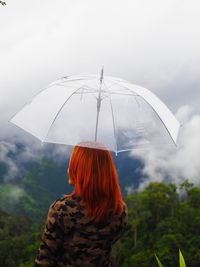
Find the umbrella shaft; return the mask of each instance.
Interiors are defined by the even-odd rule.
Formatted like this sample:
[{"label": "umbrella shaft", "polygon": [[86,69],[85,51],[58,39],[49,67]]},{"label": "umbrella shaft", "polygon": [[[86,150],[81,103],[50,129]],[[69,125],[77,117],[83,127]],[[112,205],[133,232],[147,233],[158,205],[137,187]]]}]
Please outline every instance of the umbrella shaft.
[{"label": "umbrella shaft", "polygon": [[97,114],[96,121],[95,136],[95,143],[97,139],[98,123],[99,119],[99,115],[101,104],[101,99],[102,101],[101,96],[101,92],[103,77],[103,69],[102,67],[100,81],[99,94],[97,100]]},{"label": "umbrella shaft", "polygon": [[95,143],[97,139],[97,135],[98,125],[99,115],[101,103],[101,99],[98,98],[97,101],[97,114],[96,121],[95,136]]}]

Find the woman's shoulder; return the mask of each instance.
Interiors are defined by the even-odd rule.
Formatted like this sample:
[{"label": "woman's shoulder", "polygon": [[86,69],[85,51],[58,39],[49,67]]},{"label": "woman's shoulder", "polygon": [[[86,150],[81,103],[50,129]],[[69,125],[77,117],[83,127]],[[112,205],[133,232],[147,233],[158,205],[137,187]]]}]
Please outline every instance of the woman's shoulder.
[{"label": "woman's shoulder", "polygon": [[128,212],[128,207],[125,201],[123,200],[122,199],[123,207],[123,212],[124,210],[127,214]]},{"label": "woman's shoulder", "polygon": [[80,198],[79,196],[63,195],[54,201],[53,202],[50,206],[50,208],[54,208],[52,209],[60,211],[61,210],[67,211],[67,207],[74,208],[77,206],[77,202],[81,199]]},{"label": "woman's shoulder", "polygon": [[123,210],[122,215],[125,219],[126,222],[128,219],[128,209],[127,205],[123,200]]}]

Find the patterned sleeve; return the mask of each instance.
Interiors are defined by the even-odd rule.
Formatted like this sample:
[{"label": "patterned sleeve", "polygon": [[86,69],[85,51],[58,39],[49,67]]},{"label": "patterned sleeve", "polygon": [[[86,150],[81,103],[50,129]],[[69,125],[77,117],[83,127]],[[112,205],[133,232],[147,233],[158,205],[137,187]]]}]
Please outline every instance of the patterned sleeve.
[{"label": "patterned sleeve", "polygon": [[122,215],[122,233],[120,234],[123,234],[126,230],[128,222],[128,208],[126,203],[124,201],[124,209]]},{"label": "patterned sleeve", "polygon": [[124,201],[124,206],[122,215],[121,220],[121,227],[120,225],[121,230],[119,234],[118,238],[121,238],[124,234],[127,228],[128,220],[128,210],[127,205]]},{"label": "patterned sleeve", "polygon": [[63,234],[62,219],[63,219],[59,212],[58,207],[58,205],[56,205],[56,200],[49,208],[49,209],[42,239],[35,260],[35,267],[53,267],[57,266],[56,259],[58,255],[59,251],[62,246],[63,241],[62,240]]},{"label": "patterned sleeve", "polygon": [[128,220],[128,209],[126,203],[124,202],[123,212],[122,213],[120,217],[120,220],[117,221],[114,226],[114,231],[113,229],[111,230],[112,238],[112,245],[119,239],[123,236],[127,228]]},{"label": "patterned sleeve", "polygon": [[125,213],[124,220],[125,226],[127,226],[128,220],[128,208],[126,203],[124,201],[124,215]]}]

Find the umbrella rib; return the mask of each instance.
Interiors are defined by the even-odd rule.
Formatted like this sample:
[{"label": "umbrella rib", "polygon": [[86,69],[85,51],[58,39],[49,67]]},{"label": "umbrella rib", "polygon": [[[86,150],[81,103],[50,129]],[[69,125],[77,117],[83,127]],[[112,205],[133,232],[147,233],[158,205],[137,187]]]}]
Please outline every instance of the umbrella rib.
[{"label": "umbrella rib", "polygon": [[[105,82],[104,84],[107,89],[107,90],[112,87],[119,84],[119,82],[110,82],[112,83],[108,86],[105,85]],[[124,89],[119,89],[116,91],[127,91],[125,90],[132,92],[129,88],[124,87]]]},{"label": "umbrella rib", "polygon": [[[67,87],[67,86],[72,88],[75,86],[62,85],[57,83],[55,84],[51,83],[53,84],[51,84],[45,88],[42,89],[38,92],[33,95],[30,100],[25,103],[24,106],[25,106],[34,100],[35,98],[36,97],[40,94],[47,90],[48,89],[56,85],[58,86],[62,86]],[[62,79],[61,77],[59,80]]]},{"label": "umbrella rib", "polygon": [[[176,147],[177,147],[177,145],[171,134],[169,130],[165,124],[162,119],[159,115],[157,111],[151,106],[152,105],[147,102],[149,101],[146,101],[146,100],[143,96],[139,95],[151,108],[155,113],[158,117],[164,126],[172,140]],[[124,85],[120,84],[121,86],[131,91],[132,91],[132,90],[128,88]]]},{"label": "umbrella rib", "polygon": [[131,94],[121,93],[111,92],[107,91],[105,91],[111,95],[112,94],[121,95],[125,95],[134,96],[134,97],[139,95],[137,94],[133,94],[133,91]]},{"label": "umbrella rib", "polygon": [[64,106],[67,102],[76,92],[82,88],[82,86],[80,87],[76,90],[67,98],[58,111],[51,124],[44,139],[41,141],[44,142],[48,135],[51,128],[58,116]]},{"label": "umbrella rib", "polygon": [[115,147],[116,151],[115,151],[117,154],[117,144],[116,133],[115,122],[114,117],[113,108],[111,100],[111,96],[109,97],[110,101],[111,111],[113,124],[113,128],[115,141]]}]

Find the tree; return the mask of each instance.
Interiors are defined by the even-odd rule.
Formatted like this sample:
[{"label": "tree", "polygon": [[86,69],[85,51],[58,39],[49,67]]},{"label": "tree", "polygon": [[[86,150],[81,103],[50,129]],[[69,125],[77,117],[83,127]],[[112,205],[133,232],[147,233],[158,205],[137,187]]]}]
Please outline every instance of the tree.
[{"label": "tree", "polygon": [[187,191],[188,197],[185,199],[180,199],[176,191],[177,189],[175,184],[150,183],[144,191],[136,193],[132,195],[128,195],[125,200],[127,204],[129,212],[129,216],[128,227],[126,232],[117,245],[115,253],[117,256],[117,267],[130,267],[128,266],[144,267],[148,266],[157,267],[154,255],[156,254],[162,261],[164,266],[178,266],[177,252],[180,247],[185,259],[191,267],[199,267],[200,257],[200,253],[199,249],[200,245],[200,232],[199,228],[200,222],[200,188],[195,187],[186,180],[181,187]]}]

